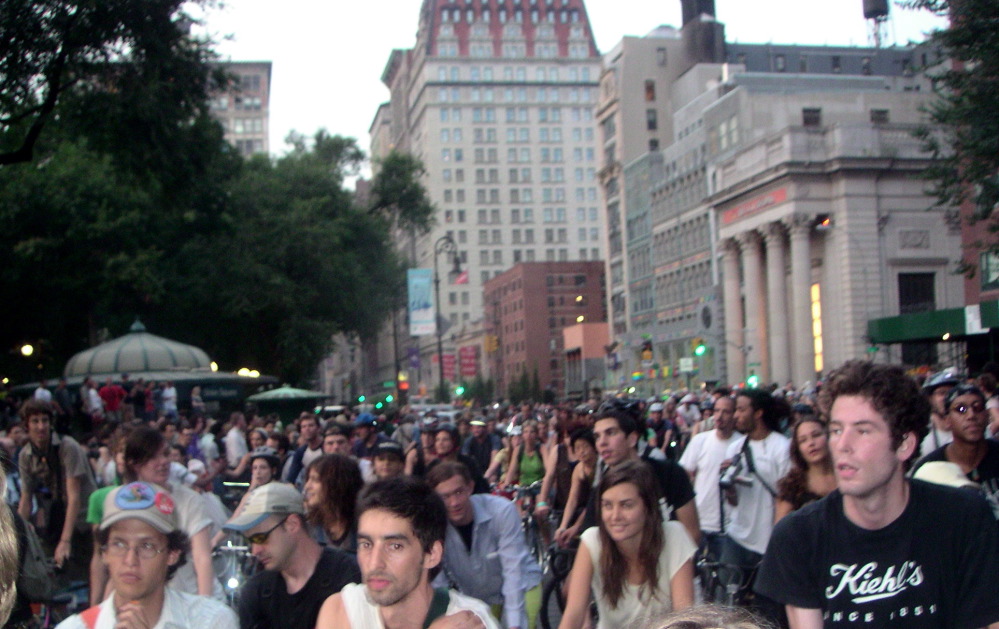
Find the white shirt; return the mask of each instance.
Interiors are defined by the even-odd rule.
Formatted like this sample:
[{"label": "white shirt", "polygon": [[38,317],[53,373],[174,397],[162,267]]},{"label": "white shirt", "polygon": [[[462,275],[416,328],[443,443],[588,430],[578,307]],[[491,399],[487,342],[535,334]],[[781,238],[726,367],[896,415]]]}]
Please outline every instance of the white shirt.
[{"label": "white shirt", "polygon": [[164,410],[165,411],[177,411],[177,392],[176,388],[171,386],[163,389],[161,398]]},{"label": "white shirt", "polygon": [[[744,462],[742,475],[753,479],[749,486],[737,483],[738,505],[733,507],[726,502],[730,523],[727,529],[728,536],[748,550],[761,554],[765,553],[773,526],[775,501],[773,496],[764,486],[761,477],[771,489],[776,490],[778,480],[788,473],[790,466],[789,439],[780,433],[772,432],[762,440],[749,440],[753,461],[758,475],[749,473]],[[731,443],[727,449],[726,458],[731,458],[739,454],[747,437],[741,436]]]},{"label": "white shirt", "polygon": [[232,468],[236,467],[244,455],[248,453],[248,446],[246,440],[245,433],[237,427],[233,426],[224,438],[228,466]]},{"label": "white shirt", "polygon": [[720,470],[721,463],[725,460],[728,447],[740,436],[734,432],[726,441],[719,438],[717,430],[695,434],[691,439],[679,462],[686,471],[694,475],[695,502],[699,518],[701,530],[708,532],[719,532],[721,528],[721,510],[720,506],[721,494],[719,486]]},{"label": "white shirt", "polygon": [[[163,607],[159,619],[152,629],[181,629],[200,628],[223,629],[239,629],[238,619],[234,611],[225,605],[209,598],[177,591],[166,586]],[[113,629],[117,623],[113,594],[99,605],[100,611],[94,629]],[[87,629],[87,625],[78,613],[57,624],[57,629]]]},{"label": "white shirt", "polygon": [[[340,592],[346,613],[352,629],[384,629],[379,606],[368,601],[363,584],[347,584]],[[484,624],[487,629],[499,629],[499,625],[491,614],[488,607],[481,601],[461,594],[450,589],[450,600],[445,615],[451,615],[464,610],[472,611]]]},{"label": "white shirt", "polygon": [[581,544],[589,553],[593,567],[591,586],[599,613],[597,629],[615,629],[625,627],[659,626],[655,622],[673,610],[671,580],[685,563],[692,558],[697,549],[683,525],[676,521],[663,522],[664,529],[664,545],[659,557],[657,593],[654,597],[648,584],[640,586],[625,582],[617,607],[612,607],[605,595],[600,563],[602,548],[598,527],[590,527],[580,536]]},{"label": "white shirt", "polygon": [[38,401],[47,402],[52,402],[52,393],[48,389],[39,386],[34,392],[33,398]]}]

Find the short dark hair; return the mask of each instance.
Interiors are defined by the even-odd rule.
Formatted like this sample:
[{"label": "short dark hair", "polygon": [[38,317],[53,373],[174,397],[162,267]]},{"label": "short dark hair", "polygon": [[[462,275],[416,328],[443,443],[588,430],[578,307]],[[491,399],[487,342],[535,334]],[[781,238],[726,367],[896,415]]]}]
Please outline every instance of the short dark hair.
[{"label": "short dark hair", "polygon": [[146,425],[137,426],[126,438],[124,454],[125,468],[122,472],[123,481],[130,482],[138,480],[136,469],[156,456],[166,443],[166,437],[158,430]]},{"label": "short dark hair", "polygon": [[273,439],[277,444],[278,453],[284,452],[286,453],[290,447],[290,441],[285,434],[275,431],[268,434],[268,439]]},{"label": "short dark hair", "polygon": [[33,399],[29,399],[22,404],[19,410],[19,414],[22,420],[27,423],[28,418],[34,415],[41,414],[47,416],[50,421],[54,418],[53,411],[51,404],[40,400]]},{"label": "short dark hair", "polygon": [[780,427],[780,408],[775,399],[769,392],[758,389],[742,389],[737,392],[737,397],[745,397],[750,400],[753,411],[762,411],[762,420],[768,429],[772,431],[778,431]]},{"label": "short dark hair", "polygon": [[439,460],[434,462],[425,475],[426,482],[432,488],[456,476],[460,476],[464,480],[469,483],[473,482],[471,473],[466,465],[458,461]]},{"label": "short dark hair", "polygon": [[608,410],[602,412],[596,417],[595,422],[605,419],[612,419],[616,420],[621,431],[627,435],[638,431],[638,424],[634,417],[627,413],[616,410]]},{"label": "short dark hair", "polygon": [[324,437],[334,435],[339,436],[350,437],[349,431],[341,425],[335,423],[331,423],[325,430],[323,434]]},{"label": "short dark hair", "polygon": [[930,403],[920,390],[915,380],[906,374],[900,366],[874,363],[860,360],[851,360],[831,372],[819,394],[819,404],[822,413],[829,419],[832,405],[839,396],[853,395],[865,398],[884,419],[890,428],[894,448],[899,447],[908,433],[916,434],[916,449],[906,464],[906,469],[919,455],[919,445],[928,433],[928,421],[931,411]]},{"label": "short dark hair", "polygon": [[[382,509],[409,522],[424,551],[429,553],[436,542],[444,543],[447,527],[447,516],[445,504],[428,483],[412,477],[403,476],[374,482],[367,486],[360,494],[357,506],[358,520],[367,510]],[[438,574],[442,566],[439,565],[429,571],[431,580]]]},{"label": "short dark hair", "polygon": [[584,427],[582,428],[577,428],[570,433],[570,447],[574,447],[577,441],[582,440],[587,442],[595,448],[595,438],[592,430]]},{"label": "short dark hair", "polygon": [[[177,570],[181,567],[186,564],[188,555],[190,551],[190,542],[186,533],[180,530],[175,530],[170,533],[164,534],[167,540],[167,547],[168,551],[180,551],[179,560],[173,565],[168,567],[167,576],[167,580],[171,579]],[[96,538],[97,544],[103,554],[107,547],[113,525],[107,528],[99,529],[96,533]]]}]

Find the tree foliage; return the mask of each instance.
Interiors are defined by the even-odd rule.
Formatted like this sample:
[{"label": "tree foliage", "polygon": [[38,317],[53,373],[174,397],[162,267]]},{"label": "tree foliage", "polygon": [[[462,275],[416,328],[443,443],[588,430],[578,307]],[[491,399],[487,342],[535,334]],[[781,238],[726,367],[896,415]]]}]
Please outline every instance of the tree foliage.
[{"label": "tree foliage", "polygon": [[370,206],[371,211],[379,214],[395,226],[404,230],[422,234],[428,232],[432,226],[434,211],[427,192],[420,179],[426,172],[423,163],[414,156],[396,151],[392,152],[380,162],[378,173],[372,184]]},{"label": "tree foliage", "polygon": [[129,119],[121,127],[132,133],[130,144],[117,146],[131,149],[132,155],[144,163],[143,155],[155,158],[171,154],[170,129],[207,111],[208,95],[215,75],[205,65],[213,57],[210,44],[187,35],[191,21],[184,12],[182,0],[104,0],[97,2],[74,0],[4,0],[0,5],[0,166],[33,160],[42,131],[57,119],[57,108],[74,100],[74,107],[67,109],[87,119],[117,124],[121,115]]},{"label": "tree foliage", "polygon": [[219,235],[192,240],[182,247],[172,269],[177,298],[199,305],[201,309],[173,308],[171,327],[184,330],[212,355],[230,365],[254,367],[299,384],[305,383],[322,357],[330,350],[334,333],[355,332],[364,337],[374,334],[387,314],[403,270],[393,250],[385,222],[354,204],[352,195],[343,188],[344,177],[356,168],[363,156],[353,141],[321,132],[316,135],[311,150],[299,144],[288,155],[273,162],[263,157],[251,160],[232,186],[229,214],[230,227]]},{"label": "tree foliage", "polygon": [[927,177],[934,182],[932,192],[941,206],[957,206],[967,201],[974,203],[976,219],[989,219],[999,202],[999,105],[999,4],[993,0],[907,0],[902,6],[932,11],[938,15],[950,17],[951,27],[933,33],[931,42],[940,48],[943,60],[943,68],[928,70],[934,78],[938,99],[927,108],[932,125],[920,130],[918,134],[937,161],[927,170]]}]

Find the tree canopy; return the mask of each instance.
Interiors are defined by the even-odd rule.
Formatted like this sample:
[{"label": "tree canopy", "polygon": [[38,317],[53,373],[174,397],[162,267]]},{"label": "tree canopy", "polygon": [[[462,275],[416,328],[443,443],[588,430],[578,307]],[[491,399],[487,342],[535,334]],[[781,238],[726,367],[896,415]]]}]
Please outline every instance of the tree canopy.
[{"label": "tree canopy", "polygon": [[[130,132],[130,143],[114,145],[125,149],[132,148],[132,157],[169,155],[164,152],[172,148],[170,129],[207,111],[208,95],[217,73],[210,72],[206,64],[214,57],[210,43],[188,35],[191,19],[183,12],[183,0],[103,0],[97,3],[77,0],[4,0],[0,5],[0,166],[33,160],[43,131],[58,119],[56,108],[74,100],[74,105],[57,113],[86,118],[92,122],[104,120]],[[209,0],[195,0],[204,5]]]},{"label": "tree canopy", "polygon": [[933,34],[931,43],[939,47],[943,61],[943,68],[929,70],[935,82],[938,99],[927,108],[932,124],[918,133],[936,159],[926,175],[934,182],[932,192],[942,206],[957,206],[969,200],[974,205],[976,219],[990,219],[999,201],[999,102],[999,4],[994,0],[907,0],[902,6],[930,11],[950,18],[950,26]]}]

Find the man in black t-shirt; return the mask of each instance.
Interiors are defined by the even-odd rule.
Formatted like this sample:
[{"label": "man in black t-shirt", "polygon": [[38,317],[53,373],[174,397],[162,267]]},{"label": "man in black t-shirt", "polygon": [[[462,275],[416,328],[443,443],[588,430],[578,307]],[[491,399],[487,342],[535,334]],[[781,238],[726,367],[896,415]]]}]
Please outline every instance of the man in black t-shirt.
[{"label": "man in black t-shirt", "polygon": [[[642,458],[652,469],[660,489],[660,503],[665,518],[681,521],[696,544],[700,538],[700,527],[694,497],[694,492],[687,472],[674,461],[654,458],[638,451],[638,423],[630,414],[615,410],[603,412],[595,421],[593,430],[599,458],[593,486],[597,487],[606,469],[627,460]],[[595,526],[599,513],[596,498],[598,492],[592,490],[582,527]],[[579,531],[572,531],[574,536]]]},{"label": "man in black t-shirt", "polygon": [[292,485],[272,482],[255,489],[249,497],[242,513],[231,520],[225,528],[241,532],[250,544],[253,553],[264,566],[265,571],[254,576],[245,585],[240,595],[238,612],[241,629],[311,629],[315,627],[320,608],[327,597],[340,591],[345,584],[360,582],[360,573],[355,557],[340,550],[320,547],[309,534],[304,518],[303,497]]},{"label": "man in black t-shirt", "polygon": [[756,592],[785,604],[791,629],[830,627],[973,628],[999,623],[999,571],[999,533],[985,501],[973,492],[906,480],[905,472],[927,430],[925,420],[930,407],[912,379],[899,367],[852,360],[830,374],[820,395],[820,405],[830,420],[829,442],[838,486],[830,495],[781,520],[775,528],[755,584]]},{"label": "man in black t-shirt", "polygon": [[999,520],[999,442],[984,438],[989,419],[988,411],[985,407],[985,394],[973,385],[959,384],[949,391],[944,403],[943,425],[953,436],[952,442],[929,453],[917,463],[914,473],[926,462],[943,461],[957,464],[970,480],[977,484],[989,502],[995,516]]}]

